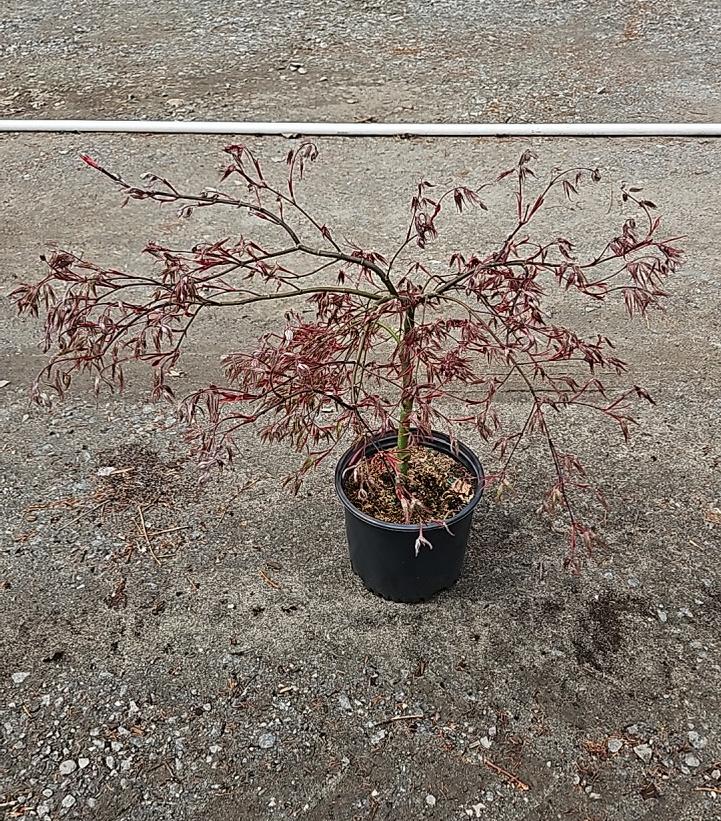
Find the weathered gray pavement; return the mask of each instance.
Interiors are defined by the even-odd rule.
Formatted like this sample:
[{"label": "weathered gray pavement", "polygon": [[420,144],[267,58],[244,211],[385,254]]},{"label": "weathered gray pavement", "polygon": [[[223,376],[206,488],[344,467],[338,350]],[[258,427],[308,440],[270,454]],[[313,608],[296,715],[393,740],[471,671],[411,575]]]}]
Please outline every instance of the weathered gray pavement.
[{"label": "weathered gray pavement", "polygon": [[[142,374],[122,399],[94,401],[82,385],[51,416],[27,405],[26,386],[40,363],[38,324],[16,319],[7,298],[0,306],[0,424],[0,805],[8,818],[189,819],[534,819],[703,821],[721,818],[720,661],[721,577],[719,562],[721,342],[717,191],[721,180],[719,143],[699,140],[417,140],[320,140],[321,158],[305,189],[309,203],[381,249],[402,230],[406,196],[422,172],[436,181],[485,179],[533,145],[545,167],[583,161],[600,166],[607,186],[637,181],[660,206],[670,232],[687,235],[688,264],[673,281],[668,313],[645,327],[628,325],[615,309],[569,314],[582,332],[607,328],[659,404],[641,412],[642,431],[624,448],[609,427],[567,418],[558,432],[584,459],[611,499],[606,550],[576,579],[562,571],[563,539],[534,514],[547,471],[535,448],[521,455],[516,496],[488,506],[475,525],[468,568],[457,588],[414,608],[382,601],[365,592],[350,570],[329,465],[293,500],[279,486],[294,458],[280,449],[262,450],[248,433],[237,469],[200,493],[171,407],[147,405]],[[7,116],[177,116],[303,119],[463,119],[562,120],[719,119],[718,18],[695,3],[556,3],[545,13],[517,4],[278,4],[249,9],[226,3],[86,4],[75,0],[50,18],[34,3],[11,3],[2,24],[0,92]],[[235,227],[228,215],[201,214],[188,223],[148,203],[119,210],[116,194],[77,160],[84,150],[133,177],[154,169],[194,187],[215,180],[223,139],[69,136],[1,137],[0,287],[4,297],[18,280],[38,274],[37,256],[51,244],[75,249],[113,265],[139,266],[145,241],[219,238]],[[203,383],[224,353],[268,327],[270,311],[243,318],[213,317],[192,340],[178,389]],[[612,219],[605,194],[581,209],[557,209],[565,233],[592,233]],[[503,214],[492,209],[477,228],[480,247],[494,236]],[[252,141],[269,163],[284,156],[288,141]],[[97,506],[110,482],[127,509],[102,512]],[[181,527],[153,538],[155,558],[147,548],[137,513],[141,504],[150,532]],[[109,467],[132,468],[128,480],[99,476]],[[250,491],[235,495],[246,479],[259,480]]]}]

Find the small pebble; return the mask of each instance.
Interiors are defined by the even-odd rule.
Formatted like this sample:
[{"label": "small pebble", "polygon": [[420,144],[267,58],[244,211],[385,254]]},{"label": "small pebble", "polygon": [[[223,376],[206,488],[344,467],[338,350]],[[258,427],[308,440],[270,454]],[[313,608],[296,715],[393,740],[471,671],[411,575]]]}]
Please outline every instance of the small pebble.
[{"label": "small pebble", "polygon": [[80,769],[84,769],[89,765],[90,761],[89,759],[84,757],[80,757],[78,760],[78,765]]},{"label": "small pebble", "polygon": [[707,739],[703,737],[696,731],[690,731],[688,734],[688,738],[689,742],[695,749],[700,750],[704,749],[707,745]]},{"label": "small pebble", "polygon": [[649,745],[645,744],[641,744],[634,747],[633,749],[638,758],[642,760],[644,763],[648,764],[651,760],[653,754],[653,750]]},{"label": "small pebble", "polygon": [[375,733],[370,737],[370,741],[372,745],[377,745],[386,738],[387,732],[385,729],[381,729]]},{"label": "small pebble", "polygon": [[700,766],[700,760],[694,753],[689,753],[684,756],[684,762],[686,766],[694,768]]},{"label": "small pebble", "polygon": [[62,762],[59,767],[59,771],[61,775],[68,775],[75,771],[77,767],[77,765],[75,761],[71,759]]},{"label": "small pebble", "polygon": [[436,805],[436,797],[432,794],[428,793],[430,794],[427,794],[425,800],[426,804],[430,807],[432,807]]},{"label": "small pebble", "polygon": [[265,733],[260,735],[258,741],[258,746],[262,749],[267,749],[271,748],[275,745],[276,741],[276,736],[272,733]]},{"label": "small pebble", "polygon": [[623,740],[616,738],[612,738],[608,740],[607,747],[610,753],[614,754],[619,752],[623,746]]},{"label": "small pebble", "polygon": [[73,806],[76,802],[75,798],[72,794],[68,794],[70,795],[65,796],[61,803],[63,808],[69,808]]},{"label": "small pebble", "polygon": [[14,684],[19,685],[21,684],[29,677],[30,673],[28,672],[16,672],[12,674],[12,680]]},{"label": "small pebble", "polygon": [[348,711],[352,711],[352,706],[350,700],[346,694],[342,692],[338,699],[340,707],[344,710]]}]

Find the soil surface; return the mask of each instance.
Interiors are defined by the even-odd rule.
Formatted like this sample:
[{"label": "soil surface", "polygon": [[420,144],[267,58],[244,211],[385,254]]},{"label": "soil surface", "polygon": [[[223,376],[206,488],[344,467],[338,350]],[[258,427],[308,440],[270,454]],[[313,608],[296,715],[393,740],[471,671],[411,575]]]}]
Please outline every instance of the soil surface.
[{"label": "soil surface", "polygon": [[344,488],[350,500],[359,510],[381,521],[400,523],[426,523],[447,521],[467,504],[475,491],[475,479],[469,471],[455,459],[433,449],[415,446],[408,449],[408,473],[404,482],[402,495],[405,500],[405,510],[396,491],[397,472],[389,458],[398,458],[395,452],[380,452],[361,462],[348,475]]},{"label": "soil surface", "polygon": [[[293,500],[279,483],[299,463],[281,447],[262,448],[248,430],[236,468],[200,492],[173,406],[148,404],[146,375],[132,372],[127,395],[96,400],[83,382],[51,415],[29,406],[26,387],[42,363],[38,323],[18,320],[8,299],[0,299],[0,808],[9,819],[144,821],[484,819],[512,821],[717,821],[721,816],[721,355],[719,213],[721,153],[713,140],[411,140],[320,140],[321,161],[309,174],[303,200],[361,241],[387,252],[406,231],[409,199],[421,175],[434,181],[489,179],[532,147],[545,173],[555,165],[584,164],[602,169],[604,192],[597,200],[552,210],[552,233],[593,238],[610,222],[610,191],[623,181],[640,184],[664,216],[665,231],[687,236],[688,264],[672,281],[668,313],[645,324],[625,322],[620,308],[556,304],[583,334],[608,333],[658,405],[640,410],[638,427],[628,445],[597,419],[576,415],[553,418],[555,435],[580,456],[611,502],[609,514],[594,521],[609,546],[575,578],[564,571],[565,537],[534,513],[553,470],[539,442],[518,454],[515,495],[486,502],[475,518],[464,575],[454,588],[419,606],[395,604],[368,594],[350,568],[330,462]],[[5,117],[125,117],[534,121],[721,120],[720,15],[718,4],[660,0],[519,2],[282,2],[73,0],[49,6],[33,0],[6,0],[0,22],[0,106]],[[198,243],[235,235],[248,226],[235,214],[198,213],[189,223],[157,205],[136,202],[121,210],[115,193],[77,159],[84,150],[134,179],[152,170],[197,189],[217,181],[224,138],[70,135],[0,135],[0,290],[4,296],[22,279],[39,275],[38,256],[54,245],[82,252],[109,265],[141,269],[146,241]],[[178,396],[220,378],[219,358],[276,326],[277,313],[266,306],[246,316],[214,315],[198,327],[178,368]],[[503,231],[508,213],[489,200],[489,214],[465,232],[480,249]],[[259,154],[282,166],[288,140],[252,140]],[[522,425],[528,411],[520,393],[503,398],[503,415]],[[492,472],[495,464],[481,441],[463,436]]]}]

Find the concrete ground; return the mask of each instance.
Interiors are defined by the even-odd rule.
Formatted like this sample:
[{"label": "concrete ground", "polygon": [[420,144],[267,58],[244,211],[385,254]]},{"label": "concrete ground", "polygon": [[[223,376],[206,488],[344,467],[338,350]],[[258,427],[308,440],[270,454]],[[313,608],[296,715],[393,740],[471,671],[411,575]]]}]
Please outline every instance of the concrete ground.
[{"label": "concrete ground", "polygon": [[[698,140],[413,140],[320,140],[321,159],[307,183],[307,201],[370,245],[385,249],[406,220],[405,198],[421,173],[439,181],[484,179],[533,146],[543,168],[576,162],[600,166],[606,188],[583,207],[552,210],[548,230],[593,237],[614,219],[607,193],[622,180],[638,182],[661,209],[670,233],[686,234],[687,266],[672,280],[668,312],[645,329],[610,307],[589,313],[558,302],[580,332],[607,331],[659,404],[640,413],[641,428],[628,447],[594,420],[559,419],[557,433],[585,462],[611,499],[611,511],[602,528],[608,547],[576,578],[563,571],[564,540],[534,514],[548,467],[535,447],[520,455],[515,496],[488,503],[476,518],[465,575],[454,589],[416,607],[385,602],[366,592],[349,567],[330,464],[315,476],[296,500],[283,493],[279,480],[294,464],[292,453],[260,447],[248,431],[236,469],[200,492],[172,407],[149,405],[141,373],[123,397],[95,400],[82,384],[50,415],[28,405],[26,387],[42,361],[39,324],[16,318],[9,299],[0,303],[0,805],[7,818],[189,819],[498,819],[502,821],[703,821],[721,818],[720,513],[721,328],[717,199],[721,173],[717,142]],[[700,4],[655,2],[518,4],[322,3],[242,5],[216,2],[90,3],[72,0],[50,15],[40,3],[10,2],[0,26],[0,100],[4,116],[176,116],[301,119],[719,120],[718,14]],[[195,188],[216,179],[223,139],[13,135],[0,137],[0,286],[4,298],[17,281],[39,275],[38,255],[51,246],[69,247],[110,265],[139,267],[144,243],[220,238],[238,227],[228,215],[201,214],[188,223],[148,203],[119,210],[117,194],[77,160],[83,150],[132,177],[153,169]],[[178,391],[207,382],[221,356],[273,324],[271,310],[243,317],[211,317],[191,341]],[[470,243],[485,247],[506,217],[498,204],[472,232]],[[289,146],[282,138],[252,141],[272,168]],[[471,433],[467,438],[490,467],[493,458]],[[520,414],[519,396],[508,395],[503,412]],[[139,505],[154,548],[144,540]],[[108,466],[129,471],[108,478]]]}]

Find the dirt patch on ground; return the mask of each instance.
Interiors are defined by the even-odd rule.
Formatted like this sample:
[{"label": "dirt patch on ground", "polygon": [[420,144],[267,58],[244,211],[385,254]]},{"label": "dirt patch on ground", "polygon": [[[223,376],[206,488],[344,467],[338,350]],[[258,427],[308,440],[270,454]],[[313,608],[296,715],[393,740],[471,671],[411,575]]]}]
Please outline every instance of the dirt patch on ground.
[{"label": "dirt patch on ground", "polygon": [[589,603],[588,610],[578,618],[578,628],[574,641],[577,662],[582,665],[588,664],[599,670],[610,670],[613,666],[614,655],[620,650],[623,640],[623,617],[630,605],[634,610],[638,610],[629,599],[619,599],[606,592]]},{"label": "dirt patch on ground", "polygon": [[182,461],[163,461],[155,450],[136,444],[125,444],[117,447],[103,450],[97,454],[97,495],[107,500],[107,512],[119,512],[142,505],[172,505],[174,488],[183,465]]}]

